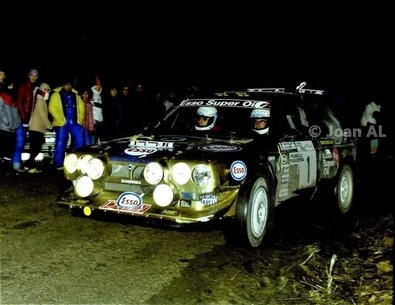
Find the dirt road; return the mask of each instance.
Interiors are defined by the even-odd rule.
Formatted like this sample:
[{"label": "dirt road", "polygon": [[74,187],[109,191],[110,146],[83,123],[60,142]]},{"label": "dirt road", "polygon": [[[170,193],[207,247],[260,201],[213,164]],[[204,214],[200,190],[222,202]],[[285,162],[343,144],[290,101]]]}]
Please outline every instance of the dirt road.
[{"label": "dirt road", "polygon": [[388,199],[389,185],[376,183],[380,190],[380,196],[365,197],[357,203],[368,201],[351,219],[343,223],[328,218],[310,205],[288,205],[279,208],[276,214],[276,228],[264,247],[257,249],[235,248],[226,244],[219,226],[183,230],[144,225],[122,219],[95,219],[72,216],[69,212],[53,204],[56,197],[65,185],[62,177],[56,173],[0,176],[1,262],[1,304],[369,304],[392,304],[392,288],[393,218],[391,212],[394,205],[394,199]]}]

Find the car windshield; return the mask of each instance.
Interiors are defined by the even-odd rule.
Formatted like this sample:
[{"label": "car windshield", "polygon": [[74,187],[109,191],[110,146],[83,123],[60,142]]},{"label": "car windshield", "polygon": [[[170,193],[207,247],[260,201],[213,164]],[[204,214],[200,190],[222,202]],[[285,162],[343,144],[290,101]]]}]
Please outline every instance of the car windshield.
[{"label": "car windshield", "polygon": [[[160,125],[155,128],[156,132],[175,134],[192,135],[196,136],[210,134],[210,135],[229,136],[252,137],[255,133],[252,131],[253,125],[251,114],[254,108],[250,107],[203,107],[179,106],[171,113],[168,116]],[[264,119],[269,120],[269,118]]]}]

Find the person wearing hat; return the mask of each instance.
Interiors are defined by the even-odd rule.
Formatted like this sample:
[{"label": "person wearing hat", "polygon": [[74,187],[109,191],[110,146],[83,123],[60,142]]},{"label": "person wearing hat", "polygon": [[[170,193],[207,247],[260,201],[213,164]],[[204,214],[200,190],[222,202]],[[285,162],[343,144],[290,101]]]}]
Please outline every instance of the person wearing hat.
[{"label": "person wearing hat", "polygon": [[66,80],[62,86],[54,89],[54,91],[50,98],[48,107],[49,111],[53,118],[52,125],[56,135],[54,153],[54,164],[57,169],[62,169],[69,136],[71,134],[74,149],[84,146],[83,130],[83,126],[82,126],[85,114],[85,105],[77,91],[73,89],[71,81]]},{"label": "person wearing hat", "polygon": [[26,140],[27,132],[28,127],[31,116],[32,108],[34,97],[34,92],[39,75],[37,69],[30,69],[28,75],[27,80],[19,85],[17,89],[17,97],[16,102],[21,122],[16,132],[16,144],[14,153],[12,159],[12,164],[15,171],[21,172],[25,171],[22,165],[22,154]]}]

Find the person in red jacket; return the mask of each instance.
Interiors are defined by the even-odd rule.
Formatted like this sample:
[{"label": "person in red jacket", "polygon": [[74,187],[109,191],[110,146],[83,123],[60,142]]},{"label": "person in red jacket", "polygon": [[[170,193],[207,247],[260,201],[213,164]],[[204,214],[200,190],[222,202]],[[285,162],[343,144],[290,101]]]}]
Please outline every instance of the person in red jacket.
[{"label": "person in red jacket", "polygon": [[19,126],[16,132],[16,145],[14,153],[12,158],[12,162],[14,170],[19,171],[24,171],[24,168],[22,166],[22,154],[24,146],[26,141],[26,137],[31,115],[34,96],[33,92],[34,92],[39,75],[37,69],[31,69],[28,74],[27,80],[19,85],[17,89],[17,98],[16,102],[18,109],[19,114],[21,121]]}]

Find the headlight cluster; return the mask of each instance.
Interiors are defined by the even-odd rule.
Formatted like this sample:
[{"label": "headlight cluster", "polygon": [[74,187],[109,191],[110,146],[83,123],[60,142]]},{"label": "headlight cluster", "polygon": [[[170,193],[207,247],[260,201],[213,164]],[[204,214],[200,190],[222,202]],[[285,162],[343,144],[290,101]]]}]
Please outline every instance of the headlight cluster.
[{"label": "headlight cluster", "polygon": [[181,185],[185,185],[192,177],[192,181],[199,186],[205,186],[210,182],[212,177],[212,173],[211,169],[208,165],[204,164],[199,164],[195,166],[191,169],[187,164],[183,162],[179,162],[174,165],[171,169],[171,177],[176,184]]},{"label": "headlight cluster", "polygon": [[64,160],[64,170],[66,175],[68,179],[73,181],[75,192],[78,196],[83,197],[91,196],[95,186],[94,181],[99,179],[104,176],[105,170],[105,163],[100,159],[94,157],[90,155],[83,155],[79,157],[76,154],[72,153],[66,156]]},{"label": "headlight cluster", "polygon": [[[153,199],[158,206],[165,207],[169,205],[177,199],[178,193],[175,186],[170,184],[164,183],[163,180],[167,181],[165,173],[165,170],[162,165],[156,162],[152,162],[147,164],[144,169],[143,176],[147,183],[155,186],[153,193]],[[205,186],[211,182],[213,175],[211,167],[205,164],[197,164],[191,168],[186,162],[178,162],[173,165],[170,165],[169,172],[169,179],[179,186],[184,185],[191,181],[201,187]]]},{"label": "headlight cluster", "polygon": [[72,175],[76,173],[81,174],[86,174],[91,180],[96,180],[102,177],[105,171],[105,164],[101,159],[95,158],[90,155],[84,155],[80,157],[73,153],[66,155],[64,162],[64,168],[67,174]]}]

